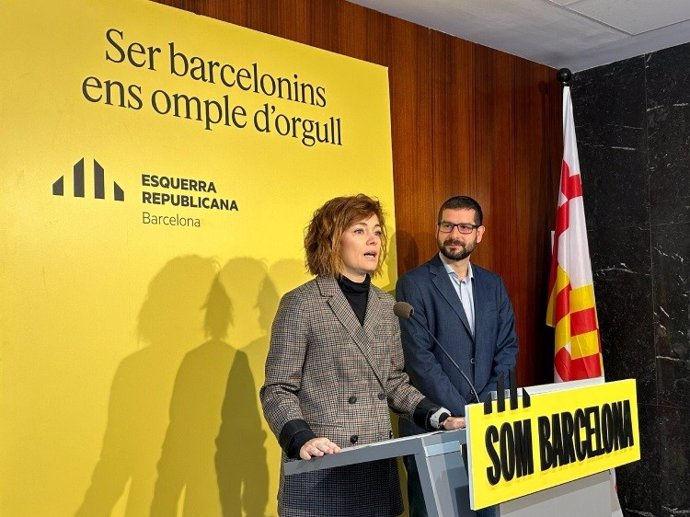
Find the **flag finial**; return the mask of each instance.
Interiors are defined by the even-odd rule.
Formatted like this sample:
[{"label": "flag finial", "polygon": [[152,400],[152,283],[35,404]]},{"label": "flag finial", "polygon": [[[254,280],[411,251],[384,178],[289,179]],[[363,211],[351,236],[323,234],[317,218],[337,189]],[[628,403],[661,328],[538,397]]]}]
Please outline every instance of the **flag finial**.
[{"label": "flag finial", "polygon": [[572,74],[570,70],[571,69],[565,68],[560,68],[557,73],[557,77],[558,81],[563,85],[561,86],[569,86],[569,84],[572,78]]}]

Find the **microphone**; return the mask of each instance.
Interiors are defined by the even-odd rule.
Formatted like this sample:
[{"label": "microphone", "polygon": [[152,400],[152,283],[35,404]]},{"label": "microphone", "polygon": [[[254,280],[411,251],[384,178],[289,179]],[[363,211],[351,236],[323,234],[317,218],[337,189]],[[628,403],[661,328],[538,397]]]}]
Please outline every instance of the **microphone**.
[{"label": "microphone", "polygon": [[457,363],[441,343],[420,319],[414,316],[414,307],[408,303],[404,302],[395,302],[393,309],[394,314],[399,318],[407,320],[411,319],[415,321],[427,332],[434,342],[445,355],[455,368],[459,372],[470,388],[473,395],[478,403],[480,400],[478,394],[473,384]]}]

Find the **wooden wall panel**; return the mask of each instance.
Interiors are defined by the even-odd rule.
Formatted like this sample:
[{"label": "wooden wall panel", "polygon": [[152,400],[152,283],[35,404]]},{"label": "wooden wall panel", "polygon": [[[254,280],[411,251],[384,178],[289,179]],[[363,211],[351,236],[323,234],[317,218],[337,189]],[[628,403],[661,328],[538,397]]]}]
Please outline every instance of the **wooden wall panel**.
[{"label": "wooden wall panel", "polygon": [[474,191],[476,185],[474,172],[475,168],[475,156],[474,149],[476,132],[474,126],[474,44],[438,32],[431,31],[431,41],[432,85],[433,89],[432,106],[433,153],[432,162],[434,188],[433,219],[429,220],[429,231],[433,231],[438,207],[449,197],[456,193],[469,193]]},{"label": "wooden wall panel", "polygon": [[444,199],[456,194],[467,194],[477,198],[486,212],[487,235],[472,259],[503,276],[515,307],[520,349],[518,372],[521,385],[550,382],[552,374],[552,339],[544,324],[549,261],[550,231],[553,225],[561,148],[560,111],[561,93],[553,69],[391,17],[342,0],[156,0],[161,3],[389,67],[397,233],[391,244],[397,247],[400,274],[425,261],[436,252],[434,226],[437,208]]},{"label": "wooden wall panel", "polygon": [[542,383],[551,381],[553,368],[553,335],[544,325],[547,299],[548,267],[550,260],[550,230],[554,227],[557,184],[561,158],[560,150],[561,132],[559,123],[550,123],[560,120],[561,87],[550,69],[524,61],[515,69],[514,98],[515,120],[515,142],[516,198],[517,213],[515,222],[519,240],[515,263],[521,265],[521,272],[517,275],[518,282],[514,289],[513,301],[516,306],[524,308],[517,321],[520,335],[533,336],[533,340],[522,344],[518,367],[525,377]]},{"label": "wooden wall panel", "polygon": [[516,241],[514,193],[515,189],[514,152],[514,119],[512,99],[515,57],[483,47],[475,47],[475,96],[474,115],[475,143],[475,187],[470,193],[482,206],[485,216],[484,222],[486,227],[485,240],[473,256],[480,263],[502,275],[511,294],[515,280],[511,267]]},{"label": "wooden wall panel", "polygon": [[391,45],[393,49],[389,71],[391,98],[391,121],[393,152],[396,221],[405,220],[406,224],[398,224],[394,244],[398,247],[398,271],[405,271],[415,266],[426,256],[424,250],[433,244],[432,235],[429,231],[428,217],[433,208],[433,185],[431,181],[432,137],[431,113],[429,107],[432,101],[431,72],[429,59],[429,30],[396,18],[391,25]]}]

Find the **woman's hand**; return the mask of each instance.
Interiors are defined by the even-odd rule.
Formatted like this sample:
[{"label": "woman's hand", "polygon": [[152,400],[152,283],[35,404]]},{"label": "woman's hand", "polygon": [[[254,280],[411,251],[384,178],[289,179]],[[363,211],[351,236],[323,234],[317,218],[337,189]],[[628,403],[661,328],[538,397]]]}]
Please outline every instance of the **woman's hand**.
[{"label": "woman's hand", "polygon": [[465,428],[465,417],[452,417],[452,416],[445,419],[441,424],[441,428],[445,430],[452,430],[461,429]]},{"label": "woman's hand", "polygon": [[306,442],[300,449],[300,458],[304,460],[309,460],[313,457],[320,457],[326,454],[334,454],[340,452],[341,449],[327,438],[323,437],[317,437]]}]

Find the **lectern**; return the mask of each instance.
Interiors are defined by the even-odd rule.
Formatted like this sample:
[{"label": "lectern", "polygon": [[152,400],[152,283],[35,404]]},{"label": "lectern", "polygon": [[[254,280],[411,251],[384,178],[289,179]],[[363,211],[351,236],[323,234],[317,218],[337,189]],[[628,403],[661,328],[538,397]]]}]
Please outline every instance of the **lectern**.
[{"label": "lectern", "polygon": [[371,444],[346,448],[337,454],[324,456],[307,461],[294,461],[284,464],[284,475],[291,475],[300,473],[409,455],[415,456],[429,517],[463,517],[476,515],[469,508],[469,493],[467,472],[460,451],[465,442],[465,429],[455,431],[437,432],[379,442]]}]

